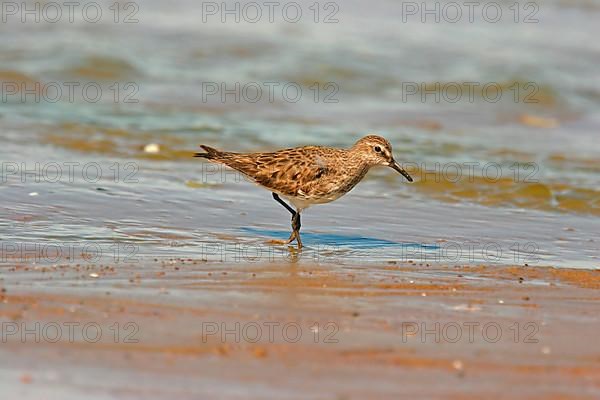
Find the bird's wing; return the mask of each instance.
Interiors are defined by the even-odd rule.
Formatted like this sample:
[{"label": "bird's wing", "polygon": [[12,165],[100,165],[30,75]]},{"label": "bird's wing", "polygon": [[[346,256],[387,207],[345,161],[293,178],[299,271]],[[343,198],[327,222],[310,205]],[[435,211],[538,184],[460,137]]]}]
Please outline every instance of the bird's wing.
[{"label": "bird's wing", "polygon": [[269,153],[251,153],[247,154],[233,153],[224,153],[222,157],[215,160],[239,171],[255,182],[283,195],[294,196],[305,196],[317,179],[327,174],[331,167],[327,162],[327,158],[323,156],[320,148],[315,146],[287,149]]}]

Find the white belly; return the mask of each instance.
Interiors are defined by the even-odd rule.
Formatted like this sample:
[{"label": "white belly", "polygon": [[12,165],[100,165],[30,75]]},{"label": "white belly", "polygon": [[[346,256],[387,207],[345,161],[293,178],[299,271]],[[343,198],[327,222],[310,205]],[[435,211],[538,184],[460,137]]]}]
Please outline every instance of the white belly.
[{"label": "white belly", "polygon": [[343,195],[343,193],[338,193],[325,197],[314,198],[298,197],[293,197],[281,195],[298,209],[303,210],[313,205],[320,204],[325,204],[333,201],[337,199]]}]

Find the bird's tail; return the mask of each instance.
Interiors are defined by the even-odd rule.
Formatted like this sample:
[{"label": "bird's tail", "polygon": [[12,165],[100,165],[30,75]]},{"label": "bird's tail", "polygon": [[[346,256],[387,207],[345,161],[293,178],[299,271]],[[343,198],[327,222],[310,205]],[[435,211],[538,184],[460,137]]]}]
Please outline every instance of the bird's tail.
[{"label": "bird's tail", "polygon": [[205,158],[211,160],[209,159],[214,159],[218,157],[218,156],[222,154],[222,152],[214,148],[205,145],[201,145],[199,146],[207,152],[203,153],[195,153],[194,156],[195,157]]}]

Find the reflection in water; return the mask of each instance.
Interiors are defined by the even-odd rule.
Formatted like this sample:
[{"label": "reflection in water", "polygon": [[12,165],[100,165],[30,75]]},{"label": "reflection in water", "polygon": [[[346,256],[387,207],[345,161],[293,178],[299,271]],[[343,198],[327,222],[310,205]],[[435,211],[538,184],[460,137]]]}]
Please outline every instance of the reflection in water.
[{"label": "reflection in water", "polygon": [[[320,248],[323,247],[329,247],[334,248],[347,247],[351,249],[372,249],[394,247],[409,249],[437,250],[440,247],[432,243],[431,245],[419,243],[402,242],[395,242],[383,239],[369,237],[345,235],[330,233],[316,233],[303,231],[302,236],[303,244],[309,247],[312,246]],[[242,232],[279,239],[287,239],[289,236],[289,232],[283,231],[259,229],[248,227],[244,227],[240,229]]]}]

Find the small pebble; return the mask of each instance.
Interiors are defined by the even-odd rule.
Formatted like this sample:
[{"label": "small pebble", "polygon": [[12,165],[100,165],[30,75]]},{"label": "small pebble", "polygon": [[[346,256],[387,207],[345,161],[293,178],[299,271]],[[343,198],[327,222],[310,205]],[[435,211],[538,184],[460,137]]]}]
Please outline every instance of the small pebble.
[{"label": "small pebble", "polygon": [[144,146],[143,151],[146,153],[155,154],[160,152],[160,147],[158,144],[154,143],[151,143]]},{"label": "small pebble", "polygon": [[454,360],[452,364],[453,368],[459,371],[463,370],[464,366],[462,362],[463,361],[458,360]]}]

